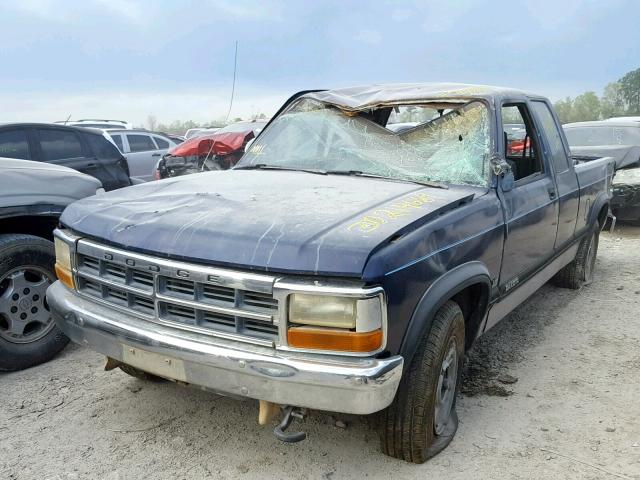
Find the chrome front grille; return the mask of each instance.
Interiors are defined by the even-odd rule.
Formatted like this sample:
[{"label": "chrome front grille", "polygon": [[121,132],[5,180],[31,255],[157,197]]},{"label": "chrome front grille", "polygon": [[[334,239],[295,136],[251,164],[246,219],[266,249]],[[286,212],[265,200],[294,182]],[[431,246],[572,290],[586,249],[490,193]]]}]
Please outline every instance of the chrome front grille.
[{"label": "chrome front grille", "polygon": [[79,292],[152,321],[168,324],[181,328],[258,343],[274,343],[278,337],[278,302],[273,296],[273,286],[275,278],[270,276],[201,266],[180,262],[166,260],[116,249],[85,240],[80,240],[77,245],[75,264],[76,285]]}]

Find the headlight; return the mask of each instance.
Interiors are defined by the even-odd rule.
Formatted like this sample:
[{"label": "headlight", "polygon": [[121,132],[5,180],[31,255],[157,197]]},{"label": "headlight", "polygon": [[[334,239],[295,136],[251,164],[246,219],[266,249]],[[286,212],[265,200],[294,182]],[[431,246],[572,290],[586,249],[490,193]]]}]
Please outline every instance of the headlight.
[{"label": "headlight", "polygon": [[56,237],[54,240],[55,252],[56,258],[56,262],[58,265],[66,270],[71,271],[71,256],[70,249],[68,244],[62,240]]},{"label": "headlight", "polygon": [[71,289],[75,288],[75,287],[71,270],[71,252],[68,244],[59,238],[54,236],[54,242],[56,259],[55,268],[56,275],[61,282]]},{"label": "headlight", "polygon": [[340,328],[351,329],[356,328],[356,307],[357,299],[353,298],[333,296],[325,296],[309,294],[294,294],[290,296],[289,319],[290,323]]},{"label": "headlight", "polygon": [[383,345],[383,314],[382,295],[378,295],[368,298],[362,298],[350,296],[324,295],[301,293],[295,293],[289,296],[288,337],[289,345],[296,348],[356,352],[371,352],[379,350]]}]

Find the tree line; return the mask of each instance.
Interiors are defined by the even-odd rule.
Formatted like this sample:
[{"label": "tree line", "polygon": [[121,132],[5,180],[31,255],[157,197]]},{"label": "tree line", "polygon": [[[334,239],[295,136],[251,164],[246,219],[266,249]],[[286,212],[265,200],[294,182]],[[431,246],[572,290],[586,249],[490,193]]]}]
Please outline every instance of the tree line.
[{"label": "tree line", "polygon": [[603,93],[600,97],[593,91],[586,92],[574,98],[569,97],[555,102],[554,106],[562,123],[598,120],[621,116],[640,116],[640,68],[627,73],[617,81],[609,83],[604,89]]}]

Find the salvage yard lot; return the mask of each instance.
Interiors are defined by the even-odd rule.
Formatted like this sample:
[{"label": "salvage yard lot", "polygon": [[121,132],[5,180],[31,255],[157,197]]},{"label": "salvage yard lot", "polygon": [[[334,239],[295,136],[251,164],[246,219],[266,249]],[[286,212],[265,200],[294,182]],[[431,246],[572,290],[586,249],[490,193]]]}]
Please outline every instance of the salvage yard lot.
[{"label": "salvage yard lot", "polygon": [[257,402],[242,402],[171,384],[144,383],[117,371],[103,372],[104,358],[94,352],[71,344],[57,359],[35,368],[0,376],[0,479],[145,478],[307,478],[311,479],[380,478],[517,479],[521,478],[640,479],[640,227],[619,226],[613,234],[602,233],[594,283],[577,292],[545,286],[475,345],[469,360],[459,407],[460,428],[452,444],[442,453],[424,465],[412,465],[381,455],[373,417],[336,416],[325,412],[312,412],[304,422],[293,424],[309,433],[307,441],[289,446],[278,442],[269,429],[257,426]]}]

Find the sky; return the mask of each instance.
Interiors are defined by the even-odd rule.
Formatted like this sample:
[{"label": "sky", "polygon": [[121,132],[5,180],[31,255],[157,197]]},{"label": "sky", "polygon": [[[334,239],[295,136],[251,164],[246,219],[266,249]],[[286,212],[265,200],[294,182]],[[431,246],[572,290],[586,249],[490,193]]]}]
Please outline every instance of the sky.
[{"label": "sky", "polygon": [[235,97],[229,116],[247,118],[262,113],[270,116],[291,94],[301,90],[386,82],[458,82],[507,86],[533,91],[555,100],[592,90],[599,94],[606,84],[640,66],[640,2],[636,0],[536,0],[450,0],[430,1],[280,0],[253,2],[238,0],[163,1],[97,0],[2,0],[0,10],[0,121],[50,121],[85,118],[125,119],[141,126],[151,114],[164,124],[174,120],[204,122],[227,117],[233,80],[234,46],[238,41],[238,58]]}]

